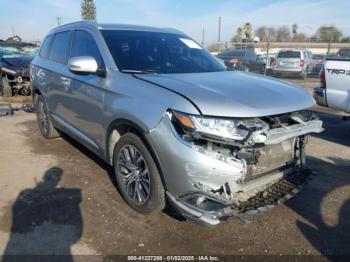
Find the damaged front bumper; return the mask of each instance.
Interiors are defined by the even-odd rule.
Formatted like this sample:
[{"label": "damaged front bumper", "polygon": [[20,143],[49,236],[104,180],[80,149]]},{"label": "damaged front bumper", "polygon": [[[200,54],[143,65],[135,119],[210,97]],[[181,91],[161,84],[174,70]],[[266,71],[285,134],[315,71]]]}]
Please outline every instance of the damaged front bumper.
[{"label": "damaged front bumper", "polygon": [[190,139],[179,132],[172,120],[171,115],[166,114],[155,128],[150,131],[147,136],[153,147],[159,160],[162,171],[168,198],[175,208],[185,217],[204,226],[213,226],[231,217],[240,218],[265,211],[289,198],[295,194],[306,180],[309,173],[304,167],[304,146],[307,134],[322,131],[322,122],[314,117],[305,121],[297,115],[291,115],[294,123],[289,125],[279,120],[286,117],[270,117],[264,120],[269,127],[265,127],[250,133],[249,137],[240,145],[229,143],[203,140],[202,138]]},{"label": "damaged front bumper", "polygon": [[[177,198],[167,191],[168,198],[177,211],[186,218],[200,225],[207,227],[211,227],[216,225],[225,220],[236,219],[242,222],[244,222],[253,216],[267,211],[278,205],[283,203],[298,193],[309,178],[311,171],[307,169],[302,169],[290,174],[284,176],[272,185],[259,192],[247,200],[236,204],[229,204],[220,202],[216,199],[209,196],[204,196],[197,193],[191,194],[181,198]],[[195,195],[204,199],[200,202],[195,202],[191,201],[191,205],[187,200],[192,197],[197,197]]]}]

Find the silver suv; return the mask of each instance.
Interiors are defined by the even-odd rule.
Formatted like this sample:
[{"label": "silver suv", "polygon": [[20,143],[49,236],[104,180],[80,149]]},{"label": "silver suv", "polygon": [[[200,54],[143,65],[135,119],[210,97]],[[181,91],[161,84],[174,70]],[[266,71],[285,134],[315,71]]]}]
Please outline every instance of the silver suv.
[{"label": "silver suv", "polygon": [[204,225],[215,225],[226,218],[243,216],[263,211],[296,193],[308,173],[304,169],[304,147],[307,133],[322,131],[322,122],[304,109],[315,105],[313,98],[295,85],[250,73],[230,71],[198,43],[183,33],[172,29],[163,29],[139,26],[99,24],[83,22],[63,26],[52,30],[45,39],[39,53],[32,62],[31,73],[38,123],[42,135],[48,139],[58,137],[62,131],[80,142],[113,167],[120,191],[127,203],[138,212],[145,213],[161,211],[168,202],[185,217]]},{"label": "silver suv", "polygon": [[289,50],[280,50],[274,63],[273,68],[273,74],[276,76],[296,76],[302,79],[306,79],[308,75],[312,72],[314,62],[313,61],[311,52],[307,50],[301,50],[295,49]]}]

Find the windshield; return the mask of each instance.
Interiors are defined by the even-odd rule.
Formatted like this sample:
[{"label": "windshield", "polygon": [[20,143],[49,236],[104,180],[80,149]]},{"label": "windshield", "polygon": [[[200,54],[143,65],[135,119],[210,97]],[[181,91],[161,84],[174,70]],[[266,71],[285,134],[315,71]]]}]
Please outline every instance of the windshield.
[{"label": "windshield", "polygon": [[313,59],[320,59],[324,60],[325,59],[325,55],[314,54],[313,57]]},{"label": "windshield", "polygon": [[229,50],[231,51],[225,51],[219,54],[218,57],[229,57],[227,56],[233,57],[237,57],[241,58],[245,56],[246,51],[235,51]]},{"label": "windshield", "polygon": [[36,46],[24,46],[8,45],[4,44],[6,45],[0,45],[0,58],[3,57],[34,57],[38,51],[39,48]]},{"label": "windshield", "polygon": [[337,54],[338,57],[346,57],[346,58],[350,57],[350,49],[340,49]]},{"label": "windshield", "polygon": [[278,54],[277,58],[300,58],[301,56],[300,52],[298,51],[280,51]]},{"label": "windshield", "polygon": [[176,34],[142,31],[133,31],[125,30],[121,31],[115,30],[101,30],[108,47],[119,70],[123,72],[143,72],[169,74],[176,73],[193,73],[206,72],[225,71],[226,67],[194,41],[185,36]]}]

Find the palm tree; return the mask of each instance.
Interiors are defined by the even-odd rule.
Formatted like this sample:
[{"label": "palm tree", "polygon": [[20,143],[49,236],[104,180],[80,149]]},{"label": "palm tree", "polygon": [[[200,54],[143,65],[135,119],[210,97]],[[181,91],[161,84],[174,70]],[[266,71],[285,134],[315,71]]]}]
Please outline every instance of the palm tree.
[{"label": "palm tree", "polygon": [[252,32],[252,27],[251,23],[247,22],[248,23],[245,23],[243,27],[243,31],[245,36],[246,42],[251,42],[253,33]]},{"label": "palm tree", "polygon": [[82,20],[95,21],[96,19],[96,7],[94,2],[92,1],[94,0],[83,0],[81,4],[81,12]]}]

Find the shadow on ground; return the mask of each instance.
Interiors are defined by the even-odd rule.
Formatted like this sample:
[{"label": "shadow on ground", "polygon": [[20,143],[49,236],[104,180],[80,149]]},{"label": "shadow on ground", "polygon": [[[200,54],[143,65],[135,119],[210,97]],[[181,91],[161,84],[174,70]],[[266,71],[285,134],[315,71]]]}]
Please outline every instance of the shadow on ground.
[{"label": "shadow on ground", "polygon": [[71,189],[58,187],[58,184],[63,174],[62,169],[54,167],[46,171],[41,182],[35,187],[22,191],[18,196],[12,208],[12,219],[11,234],[4,253],[3,262],[26,259],[26,261],[39,261],[34,257],[28,256],[19,258],[18,255],[65,255],[55,258],[51,257],[49,261],[73,261],[71,254],[71,246],[81,238],[83,227],[83,222],[80,209],[81,195],[81,190],[75,188]]},{"label": "shadow on ground", "polygon": [[324,127],[326,131],[318,134],[313,134],[315,137],[335,143],[346,146],[350,146],[350,121],[343,121],[342,116],[336,113],[312,110],[313,112],[317,114],[324,123]]},{"label": "shadow on ground", "polygon": [[336,200],[335,204],[340,205],[339,213],[337,214],[338,220],[336,225],[330,225],[327,222],[328,215],[334,217],[334,210],[332,207],[332,201],[330,194],[336,190],[342,190],[342,188],[348,186],[350,189],[350,160],[339,158],[331,158],[327,162],[317,158],[310,157],[306,160],[313,166],[317,166],[322,172],[317,175],[304,190],[285,204],[304,218],[307,222],[297,220],[296,223],[298,228],[309,242],[323,255],[329,256],[336,255],[350,255],[350,201],[349,194],[343,194],[340,198]]}]

